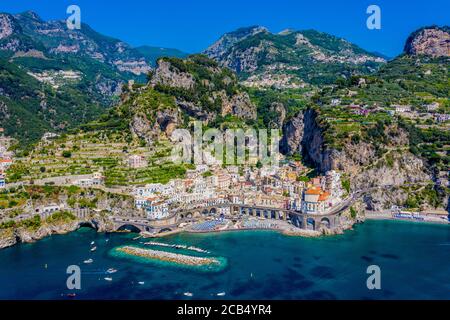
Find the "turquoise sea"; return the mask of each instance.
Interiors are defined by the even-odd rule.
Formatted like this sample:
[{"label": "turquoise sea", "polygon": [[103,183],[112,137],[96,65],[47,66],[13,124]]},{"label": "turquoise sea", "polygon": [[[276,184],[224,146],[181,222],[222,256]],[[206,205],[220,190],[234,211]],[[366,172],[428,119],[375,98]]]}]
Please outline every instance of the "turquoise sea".
[{"label": "turquoise sea", "polygon": [[[0,251],[0,299],[69,299],[65,294],[76,292],[76,299],[450,299],[450,226],[396,221],[369,221],[342,235],[317,238],[288,237],[272,231],[252,231],[206,234],[181,234],[153,241],[194,246],[210,251],[210,256],[221,257],[227,261],[226,267],[216,272],[208,272],[191,268],[182,268],[166,263],[146,263],[113,255],[114,248],[125,245],[138,245],[140,240],[133,240],[136,234],[103,234],[87,228],[65,235],[52,236],[32,244],[22,244]],[[70,265],[79,265],[81,269],[81,290],[68,290],[66,286],[66,268]],[[368,290],[366,284],[367,276],[366,270],[369,265],[378,265],[381,269],[381,290]],[[116,268],[117,272],[108,276],[104,273],[109,268]],[[89,251],[93,240],[98,248],[94,253]],[[90,258],[95,261],[91,264],[84,264],[83,261]],[[111,277],[113,281],[106,281],[104,277]],[[192,297],[186,296],[186,292],[192,293]],[[224,296],[216,295],[225,292]]]}]

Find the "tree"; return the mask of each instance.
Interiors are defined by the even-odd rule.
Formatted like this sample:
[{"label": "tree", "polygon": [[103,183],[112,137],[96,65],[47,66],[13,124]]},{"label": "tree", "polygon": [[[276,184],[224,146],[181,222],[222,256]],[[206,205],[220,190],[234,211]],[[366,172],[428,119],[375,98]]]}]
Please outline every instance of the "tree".
[{"label": "tree", "polygon": [[72,153],[69,151],[65,150],[66,151],[63,151],[62,155],[64,156],[62,157],[69,158],[72,156]]}]

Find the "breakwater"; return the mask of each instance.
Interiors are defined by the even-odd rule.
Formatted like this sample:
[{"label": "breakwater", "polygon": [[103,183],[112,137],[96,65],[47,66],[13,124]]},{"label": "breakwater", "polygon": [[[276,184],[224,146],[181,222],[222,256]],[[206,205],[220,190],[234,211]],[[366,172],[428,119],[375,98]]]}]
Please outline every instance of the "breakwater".
[{"label": "breakwater", "polygon": [[147,242],[142,244],[149,246],[156,246],[167,247],[171,248],[188,250],[197,252],[209,254],[210,252],[206,250],[192,246],[181,245],[175,244],[169,244],[157,242]]}]

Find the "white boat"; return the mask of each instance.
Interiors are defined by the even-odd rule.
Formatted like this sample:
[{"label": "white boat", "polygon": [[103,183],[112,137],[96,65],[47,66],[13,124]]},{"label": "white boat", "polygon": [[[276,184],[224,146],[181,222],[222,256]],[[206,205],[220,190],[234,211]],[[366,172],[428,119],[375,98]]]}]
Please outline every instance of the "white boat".
[{"label": "white boat", "polygon": [[110,277],[105,277],[104,280],[108,281],[112,281],[112,278]]},{"label": "white boat", "polygon": [[143,281],[138,282],[139,285],[142,285],[146,283]]},{"label": "white boat", "polygon": [[194,295],[190,292],[186,292],[182,294],[185,296],[191,297]]},{"label": "white boat", "polygon": [[226,293],[224,292],[219,292],[221,293],[217,293],[217,296],[225,296]]},{"label": "white boat", "polygon": [[117,269],[112,268],[108,268],[110,269],[107,269],[106,273],[111,274],[118,272],[117,271]]},{"label": "white boat", "polygon": [[93,259],[86,259],[88,260],[84,260],[85,265],[86,264],[90,264],[93,263]]},{"label": "white boat", "polygon": [[91,243],[91,246],[95,244],[95,242],[93,240]]},{"label": "white boat", "polygon": [[91,248],[90,251],[92,252],[96,251],[97,247],[95,247],[95,246]]}]

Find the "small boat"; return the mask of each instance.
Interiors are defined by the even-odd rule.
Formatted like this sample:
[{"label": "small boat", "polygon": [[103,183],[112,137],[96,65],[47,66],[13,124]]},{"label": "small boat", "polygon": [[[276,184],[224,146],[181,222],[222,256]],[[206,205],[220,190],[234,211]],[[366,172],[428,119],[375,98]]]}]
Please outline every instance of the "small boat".
[{"label": "small boat", "polygon": [[91,245],[92,247],[95,243],[93,240],[91,243]]},{"label": "small boat", "polygon": [[67,297],[72,298],[76,297],[76,294],[74,293],[69,293],[68,292]]},{"label": "small boat", "polygon": [[112,278],[110,277],[105,277],[104,280],[108,281],[112,281]]},{"label": "small boat", "polygon": [[226,293],[224,292],[219,292],[221,293],[217,293],[217,296],[225,296]]},{"label": "small boat", "polygon": [[112,268],[108,268],[110,269],[107,269],[106,273],[111,274],[115,273],[119,270]]},{"label": "small boat", "polygon": [[97,247],[95,247],[95,246],[91,248],[90,251],[92,252],[96,251]]},{"label": "small boat", "polygon": [[186,292],[182,294],[185,296],[191,297],[194,295],[190,292]]},{"label": "small boat", "polygon": [[93,263],[93,259],[86,259],[88,260],[84,260],[85,265],[86,264],[90,264]]},{"label": "small boat", "polygon": [[142,285],[146,283],[143,281],[138,282],[139,285]]}]

